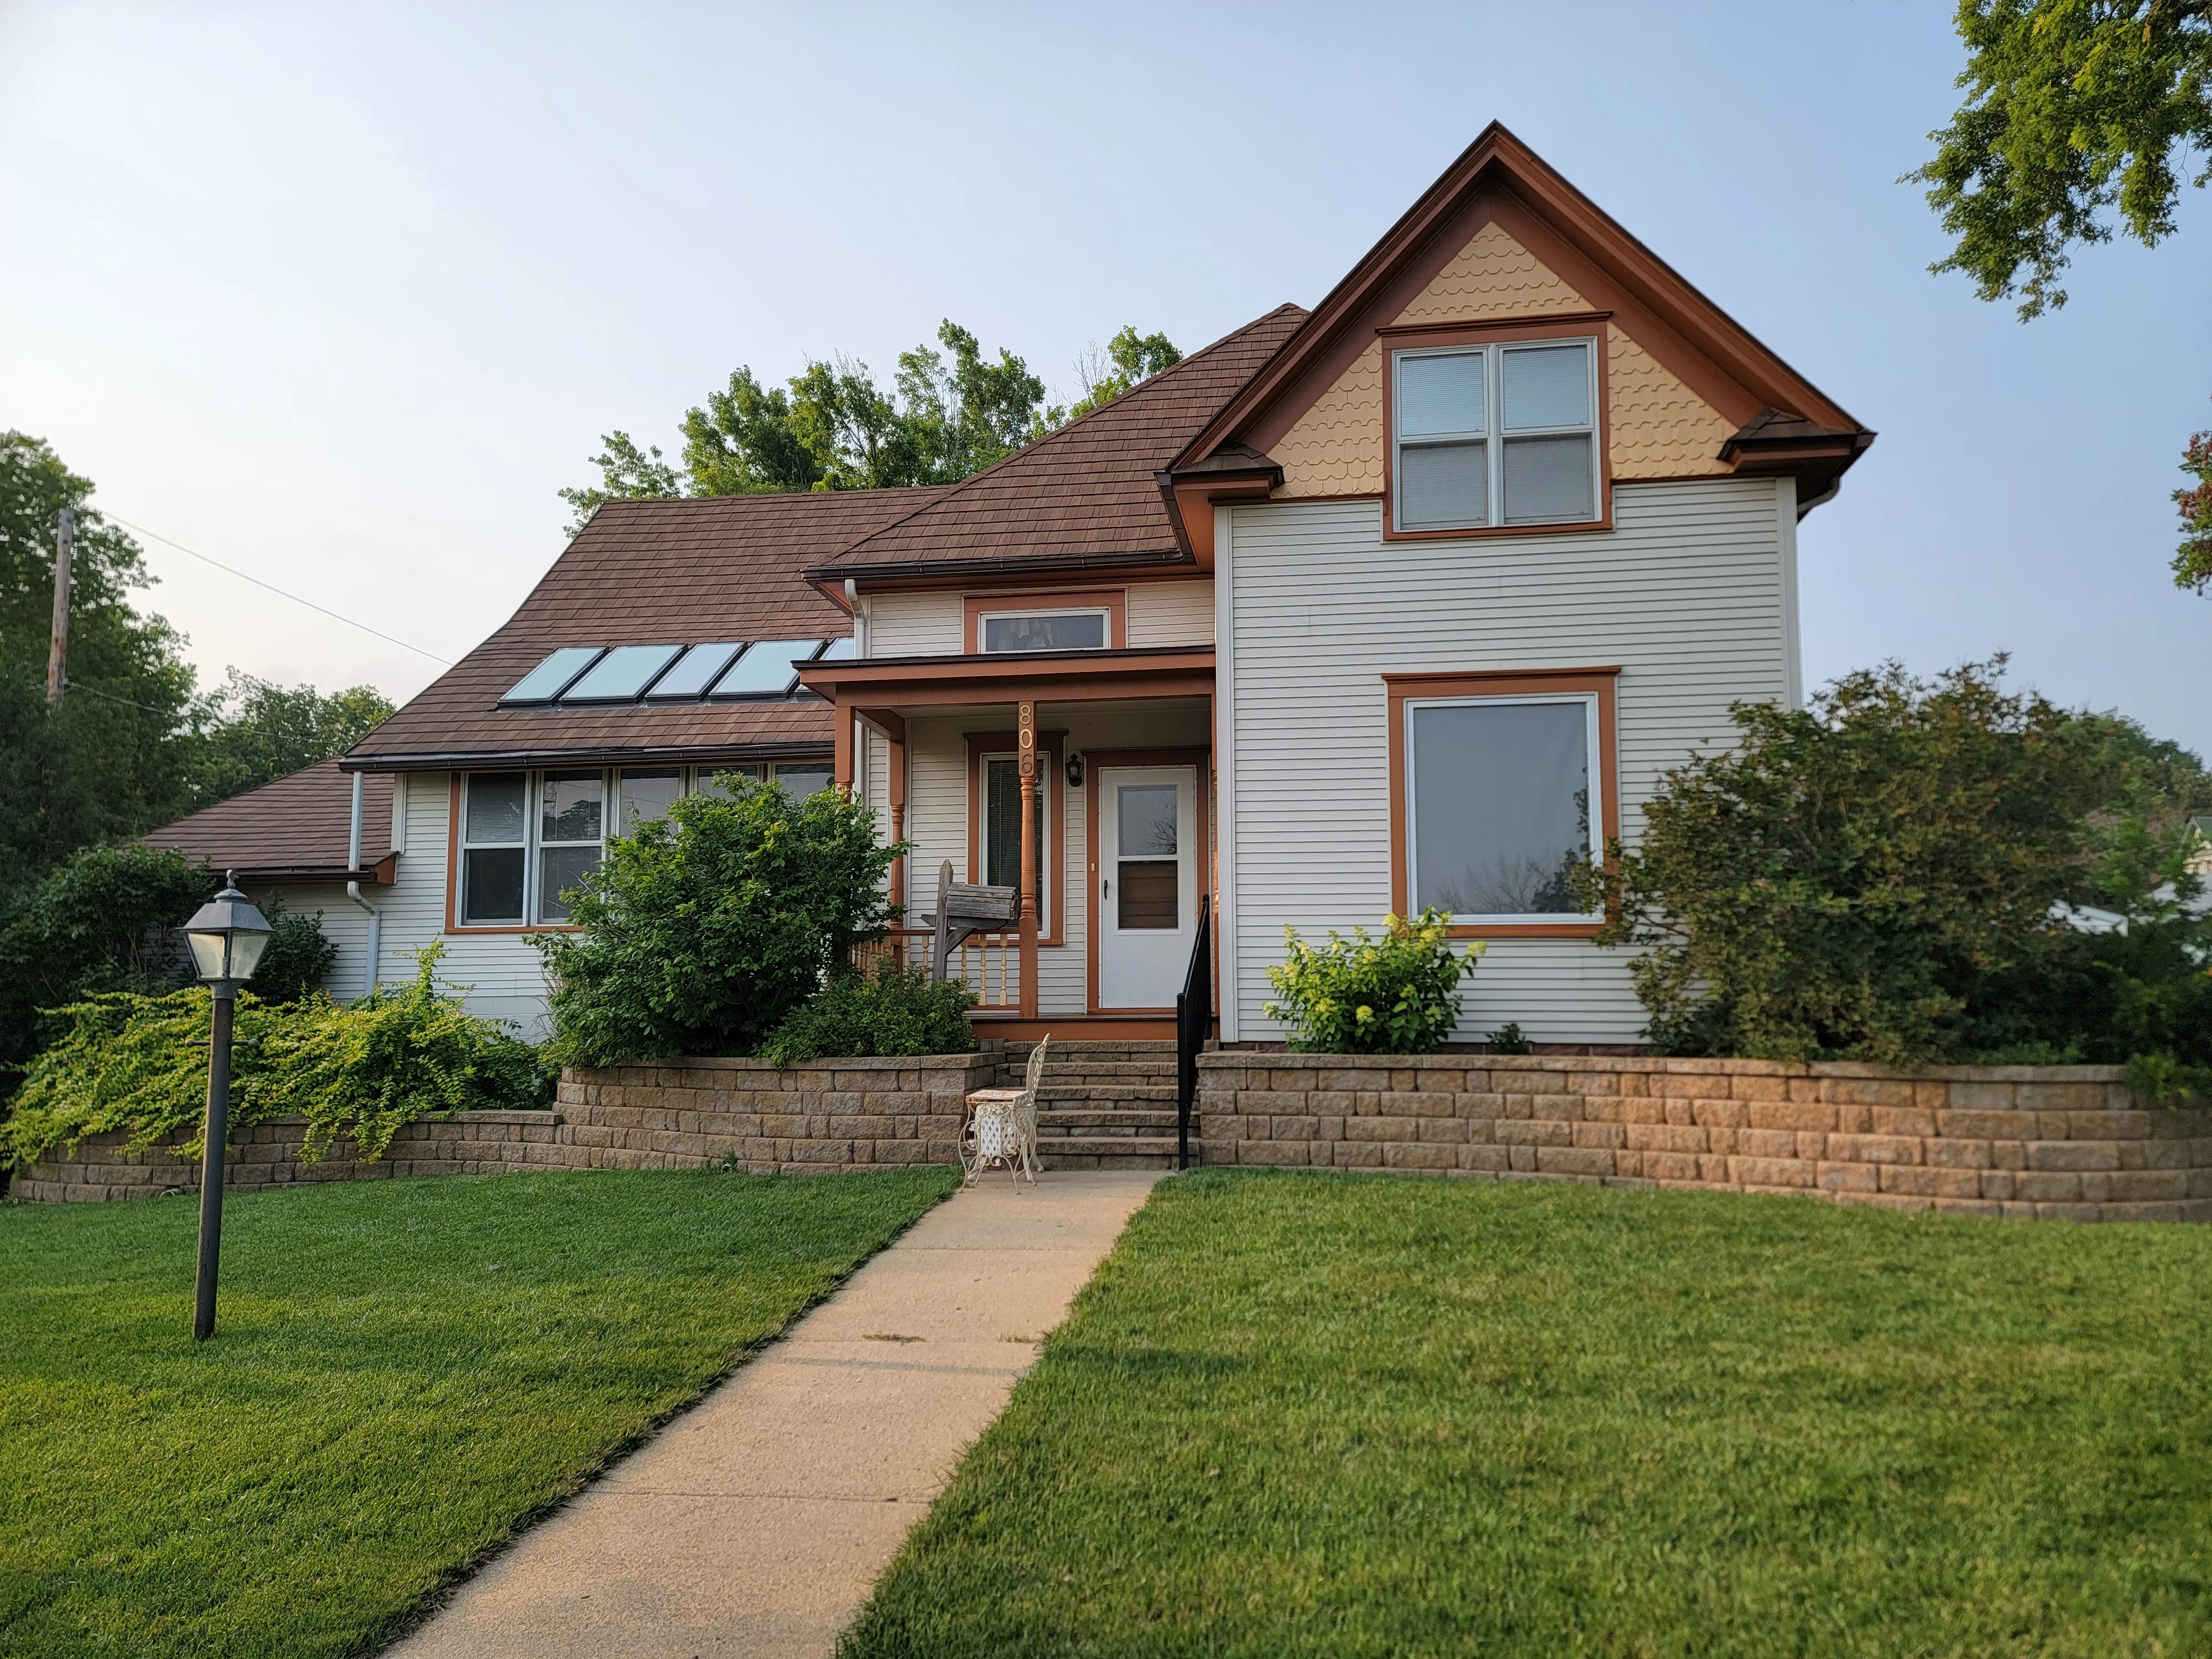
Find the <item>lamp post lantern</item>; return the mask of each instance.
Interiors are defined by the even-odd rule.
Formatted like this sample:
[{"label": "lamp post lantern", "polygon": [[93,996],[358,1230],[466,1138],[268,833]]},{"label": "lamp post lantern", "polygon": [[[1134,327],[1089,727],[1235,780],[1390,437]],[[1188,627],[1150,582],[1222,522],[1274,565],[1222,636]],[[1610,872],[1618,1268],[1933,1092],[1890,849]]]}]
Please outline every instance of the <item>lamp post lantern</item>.
[{"label": "lamp post lantern", "polygon": [[228,1100],[234,1002],[239,986],[254,972],[272,931],[267,919],[236,887],[233,872],[227,874],[225,889],[192,916],[184,928],[199,978],[210,987],[212,995],[210,1072],[205,1122],[194,1326],[195,1341],[206,1341],[214,1328],[228,1125]]}]

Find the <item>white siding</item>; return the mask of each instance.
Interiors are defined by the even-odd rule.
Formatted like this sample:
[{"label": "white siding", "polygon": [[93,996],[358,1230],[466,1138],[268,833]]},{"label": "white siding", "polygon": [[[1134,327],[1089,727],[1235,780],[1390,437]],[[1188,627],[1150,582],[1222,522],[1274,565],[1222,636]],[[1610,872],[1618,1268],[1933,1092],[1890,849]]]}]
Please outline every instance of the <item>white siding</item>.
[{"label": "white siding", "polygon": [[867,599],[868,655],[895,656],[956,653],[963,651],[963,600],[958,592],[890,592]]},{"label": "white siding", "polygon": [[[359,997],[364,988],[368,916],[348,900],[343,884],[277,884],[250,887],[249,896],[264,909],[279,896],[289,913],[318,917],[325,937],[337,946],[337,958],[322,987],[340,1001]],[[375,888],[364,888],[364,895],[374,902]]]},{"label": "white siding", "polygon": [[[1241,1040],[1279,1035],[1261,1013],[1286,923],[1310,937],[1381,921],[1390,902],[1385,672],[1618,666],[1618,763],[1624,835],[1633,840],[1658,777],[1704,744],[1732,742],[1731,701],[1786,699],[1791,694],[1784,539],[1787,483],[1730,479],[1616,487],[1616,530],[1607,533],[1385,544],[1378,501],[1278,503],[1231,509],[1227,594],[1231,742],[1224,744],[1233,832],[1233,1002]],[[1494,940],[1468,987],[1462,1042],[1515,1019],[1537,1041],[1637,1042],[1644,1021],[1621,955],[1577,940]]]},{"label": "white siding", "polygon": [[1211,646],[1214,637],[1214,591],[1211,578],[1201,580],[1133,583],[1127,589],[1127,645],[1132,647]]}]

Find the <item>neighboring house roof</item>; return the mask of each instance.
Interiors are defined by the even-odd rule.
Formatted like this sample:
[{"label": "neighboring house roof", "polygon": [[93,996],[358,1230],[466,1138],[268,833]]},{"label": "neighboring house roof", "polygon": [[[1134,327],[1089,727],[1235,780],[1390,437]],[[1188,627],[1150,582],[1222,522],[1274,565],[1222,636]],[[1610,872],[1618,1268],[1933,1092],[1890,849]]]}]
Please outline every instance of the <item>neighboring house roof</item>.
[{"label": "neighboring house roof", "polygon": [[1148,380],[1093,413],[1058,429],[809,569],[810,578],[824,582],[910,574],[1019,573],[1188,562],[1157,476],[1291,335],[1307,313],[1285,303]]},{"label": "neighboring house roof", "polygon": [[374,879],[389,881],[391,871],[377,869],[390,859],[393,781],[388,775],[368,776],[363,784],[362,870],[348,869],[352,780],[331,760],[321,762],[240,795],[218,802],[143,836],[144,844],[180,851],[195,861],[204,858],[216,871],[234,871],[240,881],[258,884],[287,881],[342,881],[376,872]]},{"label": "neighboring house roof", "polygon": [[1542,271],[1564,282],[1587,313],[1626,334],[1735,432],[1711,459],[1740,471],[1795,472],[1803,502],[1821,493],[1872,442],[1874,435],[1498,124],[1493,122],[1314,310],[1279,352],[1186,445],[1170,469],[1182,482],[1231,445],[1271,454],[1300,415],[1313,406],[1420,301],[1425,288],[1487,227],[1495,226]]},{"label": "neighboring house roof", "polygon": [[698,643],[848,635],[848,613],[803,577],[801,571],[945,494],[939,488],[665,500],[615,500],[603,503],[508,622],[343,758],[347,769],[396,770],[619,758],[647,763],[658,751],[687,760],[828,752],[834,720],[828,705],[806,695],[772,701],[501,708],[500,697],[559,647]]}]

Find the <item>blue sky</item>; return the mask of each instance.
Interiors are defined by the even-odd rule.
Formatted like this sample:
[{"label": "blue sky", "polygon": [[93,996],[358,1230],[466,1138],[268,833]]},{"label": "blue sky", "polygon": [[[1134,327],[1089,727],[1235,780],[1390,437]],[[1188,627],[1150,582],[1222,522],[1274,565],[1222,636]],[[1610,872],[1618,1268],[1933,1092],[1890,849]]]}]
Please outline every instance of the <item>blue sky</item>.
[{"label": "blue sky", "polygon": [[[2154,252],[2119,243],[2079,255],[2066,309],[2029,325],[1924,269],[1946,246],[1916,187],[1897,185],[1953,107],[1960,53],[1943,4],[971,8],[127,7],[0,3],[0,422],[49,438],[113,513],[450,658],[506,617],[563,544],[559,485],[587,481],[599,434],[617,425],[674,452],[679,416],[743,362],[776,380],[840,350],[879,372],[950,315],[1067,390],[1083,348],[1131,321],[1193,349],[1286,299],[1312,304],[1493,116],[1882,437],[1801,541],[1808,678],[1896,656],[1923,672],[2007,649],[2018,678],[2067,703],[2118,708],[2212,753],[2212,606],[2170,586],[2179,449],[2212,413],[2212,203],[2188,191],[2179,234]],[[153,605],[185,629],[202,668],[412,693],[437,665],[149,544]]]}]

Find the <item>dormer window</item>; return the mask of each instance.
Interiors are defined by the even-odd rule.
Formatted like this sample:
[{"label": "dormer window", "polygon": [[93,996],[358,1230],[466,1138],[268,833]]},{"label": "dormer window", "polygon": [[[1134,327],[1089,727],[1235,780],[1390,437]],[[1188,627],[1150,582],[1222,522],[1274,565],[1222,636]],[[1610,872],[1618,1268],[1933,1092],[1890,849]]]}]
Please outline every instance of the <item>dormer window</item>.
[{"label": "dormer window", "polygon": [[1394,533],[1419,535],[1595,523],[1603,518],[1603,480],[1598,418],[1602,393],[1596,337],[1462,339],[1432,345],[1411,343],[1392,349],[1390,526]]}]

